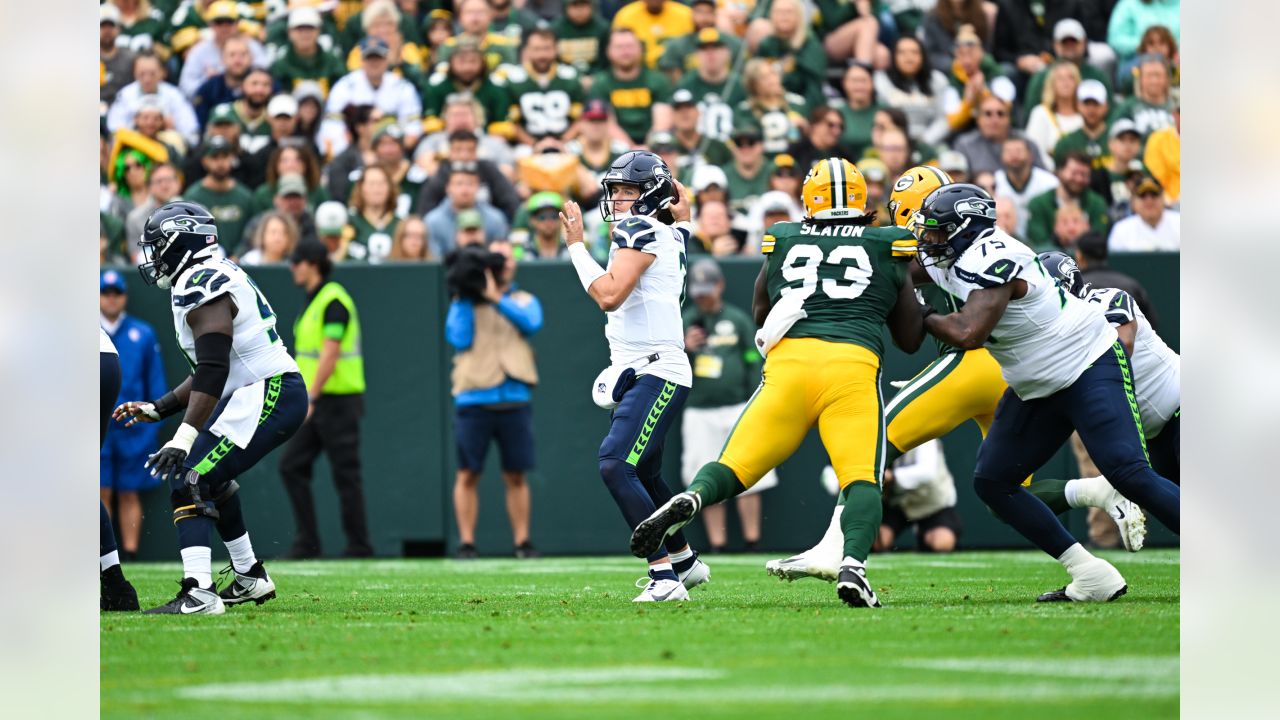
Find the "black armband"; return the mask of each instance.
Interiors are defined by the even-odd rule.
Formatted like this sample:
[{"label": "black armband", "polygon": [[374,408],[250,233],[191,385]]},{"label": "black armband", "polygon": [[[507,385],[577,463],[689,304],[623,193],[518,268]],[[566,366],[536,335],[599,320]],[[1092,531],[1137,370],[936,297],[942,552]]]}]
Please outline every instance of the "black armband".
[{"label": "black armband", "polygon": [[192,389],[218,398],[222,395],[229,373],[229,359],[232,346],[232,337],[224,333],[209,333],[195,338],[195,347],[197,364],[192,381]]},{"label": "black armband", "polygon": [[176,414],[182,411],[184,407],[176,395],[172,392],[169,392],[160,398],[152,402],[156,413],[163,419]]}]

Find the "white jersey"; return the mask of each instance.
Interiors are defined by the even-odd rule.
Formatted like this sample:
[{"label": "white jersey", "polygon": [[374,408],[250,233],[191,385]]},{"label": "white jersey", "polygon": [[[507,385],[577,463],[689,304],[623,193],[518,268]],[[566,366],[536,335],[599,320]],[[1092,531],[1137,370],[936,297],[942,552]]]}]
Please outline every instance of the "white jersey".
[{"label": "white jersey", "polygon": [[655,255],[655,260],[641,275],[635,287],[619,308],[607,314],[606,336],[610,347],[611,366],[631,366],[640,375],[651,374],[685,387],[692,386],[692,372],[684,347],[684,330],[681,311],[685,287],[685,241],[690,231],[685,227],[668,226],[648,216],[634,216],[621,221],[612,231],[609,261],[611,266],[615,252],[624,247]]},{"label": "white jersey", "polygon": [[1120,289],[1105,288],[1092,290],[1086,298],[1086,303],[1094,310],[1102,313],[1109,323],[1116,327],[1133,321],[1137,323],[1132,361],[1135,392],[1145,435],[1149,438],[1155,437],[1180,408],[1180,357],[1159,336],[1128,293]]},{"label": "white jersey", "polygon": [[1019,279],[1026,281],[1027,291],[1023,297],[1011,300],[984,345],[1000,365],[1003,377],[1020,399],[1029,400],[1046,397],[1073,384],[1098,357],[1109,351],[1118,338],[1116,331],[1101,315],[1091,310],[1084,301],[1063,291],[1043,268],[1035,251],[998,229],[976,241],[947,267],[927,267],[928,274],[937,285],[963,302],[973,291],[1001,286]]},{"label": "white jersey", "polygon": [[119,354],[109,335],[100,326],[100,353]]},{"label": "white jersey", "polygon": [[239,266],[219,256],[196,265],[180,273],[172,285],[172,308],[179,345],[193,368],[196,363],[195,338],[186,318],[190,311],[218,297],[230,296],[237,310],[233,323],[229,373],[222,398],[231,396],[236,390],[283,373],[298,372],[298,367],[286,349],[275,328],[276,317],[268,302],[251,279]]}]

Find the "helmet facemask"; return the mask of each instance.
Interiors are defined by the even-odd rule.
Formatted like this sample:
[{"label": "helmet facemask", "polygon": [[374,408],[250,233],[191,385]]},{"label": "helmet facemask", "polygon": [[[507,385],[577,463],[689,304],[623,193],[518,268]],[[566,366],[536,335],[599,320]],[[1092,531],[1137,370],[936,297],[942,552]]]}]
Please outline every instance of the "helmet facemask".
[{"label": "helmet facemask", "polygon": [[[605,222],[614,223],[633,216],[653,216],[676,201],[677,193],[671,170],[655,155],[651,155],[655,162],[647,173],[643,170],[637,172],[634,168],[635,157],[622,165],[614,165],[601,182],[604,192],[599,207]],[[626,186],[638,190],[638,196],[633,200],[620,200],[614,197],[618,186]],[[624,210],[617,209],[617,204],[623,204]]]},{"label": "helmet facemask", "polygon": [[[217,228],[213,224],[199,222],[196,218],[180,216],[166,219],[160,227],[160,240],[149,240],[145,231],[138,243],[146,261],[138,266],[140,274],[146,283],[166,290],[170,288],[177,275],[196,259],[210,256],[217,246]],[[194,242],[178,242],[188,239]]]}]

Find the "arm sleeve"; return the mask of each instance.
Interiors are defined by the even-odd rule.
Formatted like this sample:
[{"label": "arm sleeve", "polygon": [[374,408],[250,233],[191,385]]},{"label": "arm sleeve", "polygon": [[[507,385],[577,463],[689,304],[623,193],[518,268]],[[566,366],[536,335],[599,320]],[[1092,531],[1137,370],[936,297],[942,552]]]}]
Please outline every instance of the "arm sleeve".
[{"label": "arm sleeve", "polygon": [[472,303],[466,300],[453,300],[450,305],[447,316],[445,329],[447,342],[460,351],[471,348],[474,336],[474,315]]},{"label": "arm sleeve", "polygon": [[326,306],[323,316],[323,334],[326,339],[342,340],[351,315],[343,304],[335,299]]},{"label": "arm sleeve", "polygon": [[541,328],[543,323],[543,313],[540,303],[535,296],[522,292],[514,295],[506,295],[498,302],[496,306],[500,313],[514,324],[524,337],[531,336]]}]

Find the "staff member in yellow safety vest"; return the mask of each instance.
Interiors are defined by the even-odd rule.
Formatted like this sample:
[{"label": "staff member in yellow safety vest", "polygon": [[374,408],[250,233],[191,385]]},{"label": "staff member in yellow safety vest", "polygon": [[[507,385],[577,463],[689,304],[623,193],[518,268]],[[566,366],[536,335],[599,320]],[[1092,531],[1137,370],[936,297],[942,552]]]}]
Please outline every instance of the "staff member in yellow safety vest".
[{"label": "staff member in yellow safety vest", "polygon": [[289,558],[311,558],[320,556],[321,548],[311,487],[313,465],[322,450],[327,453],[340,504],[343,528],[348,540],[343,557],[368,557],[374,553],[369,538],[363,495],[359,435],[365,385],[359,317],[353,299],[339,283],[329,280],[333,265],[324,246],[314,241],[300,243],[289,261],[295,284],[307,292],[307,305],[294,326],[296,360],[307,387],[310,400],[308,418],[282,452],[280,470],[295,516],[296,532]]}]

